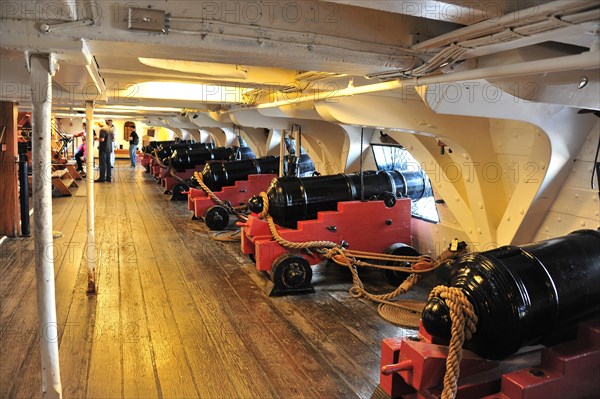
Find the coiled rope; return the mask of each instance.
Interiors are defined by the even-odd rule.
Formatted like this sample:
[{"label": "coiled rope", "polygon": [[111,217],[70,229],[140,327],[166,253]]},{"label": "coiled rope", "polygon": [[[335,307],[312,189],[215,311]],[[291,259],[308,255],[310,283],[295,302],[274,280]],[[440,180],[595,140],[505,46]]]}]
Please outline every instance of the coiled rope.
[{"label": "coiled rope", "polygon": [[154,149],[154,157],[156,161],[161,167],[166,168],[167,166],[159,159],[158,154],[158,149]]},{"label": "coiled rope", "polygon": [[[409,291],[419,279],[419,273],[428,272],[438,267],[444,262],[464,252],[460,251],[454,255],[442,254],[431,268],[424,270],[413,266],[404,268],[398,267],[386,267],[396,270],[412,272],[400,286],[390,293],[377,295],[368,292],[358,275],[357,266],[371,266],[371,264],[356,260],[352,255],[352,251],[346,250],[336,243],[329,241],[292,242],[281,237],[272,218],[268,213],[269,207],[268,195],[261,191],[260,196],[263,200],[263,210],[257,215],[261,219],[266,219],[269,225],[270,232],[277,243],[285,247],[299,249],[319,248],[319,253],[341,265],[350,267],[353,278],[353,286],[348,292],[355,298],[364,297],[378,303],[378,311],[381,316],[394,323],[410,327],[417,327],[425,302],[407,300],[395,301],[390,300]],[[444,299],[449,308],[452,326],[448,355],[446,361],[446,371],[444,377],[444,387],[442,393],[442,399],[455,399],[462,355],[462,347],[465,341],[471,338],[476,329],[477,318],[473,306],[460,288],[441,286],[436,286],[429,295],[429,299],[437,296]],[[403,262],[414,262],[423,261],[423,257],[373,254],[360,251],[353,251],[361,254],[370,255],[372,259],[379,259],[392,260]],[[376,268],[382,266],[373,264]]]},{"label": "coiled rope", "polygon": [[[259,195],[263,201],[263,210],[256,216],[261,219],[265,219],[268,224],[271,234],[276,242],[283,247],[295,249],[314,249],[325,258],[331,260],[340,265],[350,268],[353,280],[353,286],[348,292],[355,298],[363,297],[372,301],[379,303],[378,311],[381,316],[390,322],[407,327],[418,328],[421,312],[426,302],[410,300],[392,301],[390,300],[409,291],[418,280],[418,274],[428,272],[434,269],[440,265],[432,265],[430,257],[420,256],[410,256],[370,253],[372,252],[349,250],[344,248],[337,243],[330,241],[321,241],[293,242],[285,239],[280,235],[274,222],[269,213],[269,201],[266,193],[262,191]],[[386,294],[374,294],[367,291],[358,274],[357,267],[369,267],[411,273],[394,291]],[[357,260],[356,257],[385,261],[391,261],[412,264],[408,267],[384,265]]]},{"label": "coiled rope", "polygon": [[203,175],[197,171],[194,173],[194,177],[202,190],[206,192],[209,197],[218,205],[222,206],[231,213],[236,215],[240,220],[246,221],[247,217],[241,213],[241,210],[246,208],[246,206],[234,207],[230,204],[223,201],[203,182]]},{"label": "coiled rope", "polygon": [[443,286],[435,286],[429,295],[429,299],[436,297],[442,298],[450,310],[451,326],[451,336],[446,363],[446,371],[444,377],[444,384],[441,399],[452,399],[456,397],[457,389],[457,383],[460,371],[460,364],[462,357],[462,347],[465,341],[471,339],[472,335],[476,329],[477,319],[473,306],[460,288]]}]

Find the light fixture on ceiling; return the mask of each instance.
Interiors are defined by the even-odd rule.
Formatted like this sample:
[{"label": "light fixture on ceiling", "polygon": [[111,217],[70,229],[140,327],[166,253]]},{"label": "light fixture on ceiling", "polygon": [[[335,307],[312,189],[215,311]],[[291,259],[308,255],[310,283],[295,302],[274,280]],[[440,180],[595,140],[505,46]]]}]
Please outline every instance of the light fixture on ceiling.
[{"label": "light fixture on ceiling", "polygon": [[[242,103],[244,93],[254,89],[245,87],[220,85],[174,82],[153,82],[143,82],[129,87],[118,94],[123,98],[138,98],[169,100],[187,101],[209,103]],[[176,111],[180,111],[179,107]]]},{"label": "light fixture on ceiling", "polygon": [[112,104],[107,105],[101,105],[96,109],[100,109],[113,112],[134,111],[144,111],[165,112],[179,112],[182,108],[168,107],[144,106],[135,106]]},{"label": "light fixture on ceiling", "polygon": [[582,89],[587,86],[588,82],[588,78],[586,76],[582,76],[577,86],[579,88],[577,89]]},{"label": "light fixture on ceiling", "polygon": [[138,60],[143,64],[151,67],[181,72],[218,78],[243,79],[247,79],[247,69],[239,65],[215,63],[193,61],[165,59],[139,57]]}]

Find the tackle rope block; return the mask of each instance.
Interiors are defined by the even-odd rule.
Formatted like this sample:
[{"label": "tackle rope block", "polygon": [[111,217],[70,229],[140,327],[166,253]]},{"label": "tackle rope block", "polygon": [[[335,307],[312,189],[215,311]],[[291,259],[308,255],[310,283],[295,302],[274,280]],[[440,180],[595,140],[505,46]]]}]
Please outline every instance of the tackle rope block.
[{"label": "tackle rope block", "polygon": [[[277,177],[275,174],[256,174],[248,176],[248,180],[237,180],[233,186],[224,186],[221,191],[213,193],[222,201],[227,201],[235,207],[247,202],[250,197],[254,196],[267,189],[273,179]],[[194,218],[204,218],[207,210],[216,204],[208,195],[204,190],[191,188],[188,194],[188,208],[194,212]]]},{"label": "tackle rope block", "polygon": [[[170,193],[176,185],[181,182],[177,178],[173,177],[167,168],[163,168],[161,171],[161,186],[165,189],[165,193]],[[189,179],[193,176],[195,172],[200,171],[205,165],[198,165],[194,168],[187,169],[182,172],[174,172],[179,178],[185,180]]]}]

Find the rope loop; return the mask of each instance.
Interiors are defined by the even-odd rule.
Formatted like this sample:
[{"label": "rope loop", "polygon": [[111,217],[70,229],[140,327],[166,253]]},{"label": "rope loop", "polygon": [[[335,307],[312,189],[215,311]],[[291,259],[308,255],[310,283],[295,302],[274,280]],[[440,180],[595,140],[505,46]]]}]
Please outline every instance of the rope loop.
[{"label": "rope loop", "polygon": [[209,197],[218,205],[222,206],[229,212],[236,215],[239,219],[244,220],[247,218],[239,211],[242,209],[238,209],[223,201],[203,182],[203,174],[197,171],[194,173],[194,177],[198,183],[201,189],[206,192]]},{"label": "rope loop", "polygon": [[261,212],[257,215],[259,219],[263,219],[269,215],[269,201],[267,193],[263,191],[259,193],[259,195],[262,200],[263,204],[263,208]]},{"label": "rope loop", "polygon": [[456,397],[457,389],[457,383],[460,372],[460,364],[462,357],[462,347],[465,341],[471,339],[472,335],[476,331],[477,316],[472,305],[465,294],[462,289],[456,287],[436,286],[430,293],[429,298],[438,297],[443,299],[450,310],[451,326],[451,336],[446,363],[446,371],[444,377],[444,386],[441,399],[452,399]]},{"label": "rope loop", "polygon": [[[440,266],[442,262],[436,260],[435,262],[428,256],[410,256],[376,253],[346,249],[339,244],[331,241],[319,241],[293,242],[285,239],[281,236],[273,219],[269,214],[269,199],[266,191],[259,194],[263,202],[263,210],[257,215],[259,219],[265,219],[274,240],[283,247],[294,249],[303,249],[312,254],[311,250],[332,261],[342,266],[348,267],[352,273],[353,285],[349,290],[349,294],[355,298],[364,298],[379,303],[378,310],[381,316],[389,321],[407,327],[417,328],[419,324],[420,314],[426,303],[418,301],[397,300],[393,301],[393,299],[408,292],[418,281],[420,274],[429,272]],[[374,294],[367,291],[358,274],[358,267],[371,267],[399,272],[409,273],[408,277],[393,291],[386,294]],[[366,262],[356,258],[373,260],[378,263]],[[401,265],[390,265],[390,261],[403,264]],[[474,332],[474,323],[470,320],[468,326],[472,326]]]}]

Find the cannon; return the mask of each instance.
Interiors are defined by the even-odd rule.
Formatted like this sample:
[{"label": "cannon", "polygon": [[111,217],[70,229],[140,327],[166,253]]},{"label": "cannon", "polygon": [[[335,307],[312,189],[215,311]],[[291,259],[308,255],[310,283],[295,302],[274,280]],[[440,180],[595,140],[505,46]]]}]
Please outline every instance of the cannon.
[{"label": "cannon", "polygon": [[161,144],[171,144],[177,142],[173,140],[167,141],[153,141],[148,143],[148,145],[142,147],[141,150],[142,151],[141,164],[145,169],[147,173],[151,173],[151,167],[153,162],[156,163],[154,156],[154,150],[158,148]]},{"label": "cannon", "polygon": [[171,157],[165,163],[170,165],[177,171],[181,171],[193,168],[197,165],[204,165],[207,161],[219,160],[251,159],[255,157],[252,151],[249,147],[219,147],[212,149],[208,148],[187,150],[186,149],[174,151]]},{"label": "cannon", "polygon": [[147,146],[142,147],[142,152],[141,165],[145,168],[147,173],[151,173],[152,165],[154,164],[158,166],[157,160],[155,159],[154,152],[162,147],[176,144],[180,144],[185,145],[194,143],[194,140],[178,140],[159,141],[155,141],[149,142]]},{"label": "cannon", "polygon": [[[600,232],[592,230],[580,230],[565,236],[523,246],[507,246],[484,252],[464,255],[454,263],[448,285],[462,289],[474,307],[478,320],[475,333],[467,345],[470,350],[486,358],[499,359],[509,356],[523,346],[536,344],[548,337],[573,327],[578,322],[600,311]],[[423,325],[430,334],[437,337],[449,337],[450,327],[448,322],[449,310],[442,299],[435,297],[428,301],[422,316]]]},{"label": "cannon", "polygon": [[[322,176],[301,178],[285,177],[275,180],[267,192],[269,203],[269,213],[276,224],[285,228],[279,228],[279,234],[286,240],[294,242],[319,241],[332,241],[353,250],[408,256],[419,256],[418,252],[410,246],[411,216],[411,199],[417,200],[425,195],[427,178],[423,173],[408,171],[372,171],[361,174]],[[272,287],[270,294],[275,295],[313,290],[310,281],[312,276],[311,267],[322,260],[321,256],[312,252],[308,253],[284,248],[272,237],[269,223],[251,214],[247,221],[242,224],[242,252],[255,259],[257,270],[270,272]],[[261,212],[264,206],[262,197],[253,197],[249,202],[250,211]],[[361,197],[370,201],[360,201]]]},{"label": "cannon", "polygon": [[[267,189],[272,180],[278,176],[280,162],[278,156],[269,156],[261,158],[245,160],[216,162],[208,162],[202,172],[202,182],[222,200],[234,206],[245,205],[250,197],[254,196]],[[189,209],[194,211],[194,218],[198,219],[202,218],[211,230],[222,230],[229,226],[236,218],[232,218],[228,209],[221,205],[216,203],[202,190],[191,188],[188,195],[188,201]],[[302,175],[312,175],[314,171],[314,165],[307,154],[303,154],[298,163]],[[287,163],[290,157],[285,157]]]},{"label": "cannon", "polygon": [[[456,396],[466,398],[522,398],[527,397],[594,398],[600,396],[597,374],[600,363],[600,266],[600,232],[596,230],[579,230],[568,235],[522,246],[506,246],[488,251],[463,255],[451,263],[447,286],[459,288],[472,305],[478,319],[471,339],[465,341]],[[393,338],[385,339],[382,344],[381,369],[379,390],[389,398],[415,396],[439,398],[448,352],[447,344],[450,333],[450,311],[445,300],[436,295],[430,298],[422,313],[419,339]]]},{"label": "cannon", "polygon": [[161,170],[157,170],[160,174],[161,183],[165,188],[165,193],[173,193],[172,200],[185,200],[187,197],[183,193],[187,192],[190,186],[190,181],[185,179],[190,179],[194,172],[201,170],[207,162],[215,160],[224,160],[228,161],[238,159],[250,159],[255,157],[252,151],[249,147],[217,147],[219,148],[183,149],[175,150],[171,156],[162,162],[165,167]]},{"label": "cannon", "polygon": [[[261,158],[226,162],[208,162],[202,172],[204,183],[213,191],[219,191],[225,186],[231,186],[237,181],[247,179],[249,175],[256,174],[279,174],[279,156],[269,156]],[[314,165],[310,158],[307,154],[302,154],[300,161],[300,176],[312,176],[314,172]],[[287,163],[287,156],[285,161]]]},{"label": "cannon", "polygon": [[142,147],[142,152],[144,153],[153,154],[154,150],[154,149],[158,148],[163,145],[168,145],[173,144],[179,142],[175,140],[169,140],[167,141],[152,141],[148,143],[148,145]]},{"label": "cannon", "polygon": [[[304,178],[288,177],[277,179],[267,192],[269,200],[269,213],[278,225],[295,229],[298,221],[316,218],[318,212],[330,210],[335,210],[339,202],[365,199],[372,200],[376,199],[384,201],[388,206],[392,206],[398,198],[406,197],[416,200],[420,199],[425,195],[427,175],[420,171],[393,171],[366,171],[362,177],[359,173],[308,177]],[[249,201],[250,210],[259,214],[263,208],[262,198],[256,197]]]},{"label": "cannon", "polygon": [[162,162],[166,162],[176,151],[189,150],[210,149],[214,149],[214,144],[210,143],[186,143],[179,142],[166,145],[158,146],[156,155]]}]

